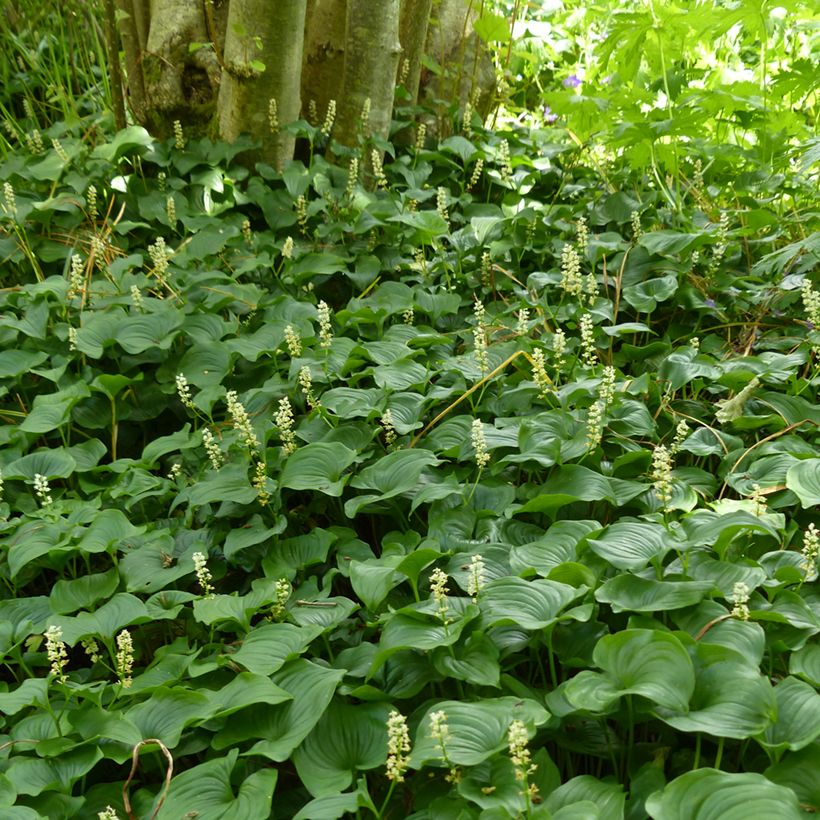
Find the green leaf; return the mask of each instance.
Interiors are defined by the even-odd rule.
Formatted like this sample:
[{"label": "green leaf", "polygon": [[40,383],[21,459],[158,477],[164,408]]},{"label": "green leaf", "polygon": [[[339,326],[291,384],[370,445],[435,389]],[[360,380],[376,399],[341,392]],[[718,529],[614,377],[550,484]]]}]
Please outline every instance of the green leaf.
[{"label": "green leaf", "polygon": [[481,591],[479,600],[482,616],[488,627],[504,624],[514,624],[526,630],[541,630],[554,623],[558,618],[561,611],[572,601],[585,593],[585,588],[577,589],[555,581],[543,580],[526,581],[520,578],[506,577],[489,582]]},{"label": "green leaf", "polygon": [[658,713],[665,722],[683,732],[700,732],[719,737],[745,739],[763,732],[776,717],[777,709],[774,692],[768,680],[760,674],[756,666],[752,668],[735,650],[707,644],[697,644],[696,686],[688,708],[684,713],[674,714],[661,708]]},{"label": "green leaf", "polygon": [[69,421],[72,408],[90,394],[88,386],[83,382],[78,382],[65,389],[51,394],[41,394],[35,397],[31,410],[20,425],[20,429],[32,433],[38,433],[51,432]]},{"label": "green leaf", "polygon": [[274,683],[292,694],[293,700],[276,707],[272,711],[270,719],[261,724],[257,719],[261,732],[253,736],[266,738],[251,747],[250,753],[261,755],[278,762],[285,761],[302,742],[323,715],[345,671],[332,669],[298,658],[274,674]]},{"label": "green leaf", "polygon": [[13,692],[0,692],[0,711],[7,716],[13,716],[24,708],[33,705],[44,705],[47,700],[48,683],[46,678],[27,678]]},{"label": "green leaf", "polygon": [[800,650],[791,654],[789,661],[789,670],[790,674],[798,676],[817,687],[820,687],[820,645],[814,644],[807,644]]},{"label": "green leaf", "polygon": [[712,589],[714,585],[710,582],[687,581],[683,582],[662,581],[626,574],[622,574],[610,579],[595,591],[595,598],[600,602],[610,604],[614,612],[630,611],[635,612],[660,612],[677,609],[698,604]]},{"label": "green leaf", "polygon": [[403,574],[397,571],[397,566],[401,560],[401,556],[392,556],[379,559],[369,559],[365,561],[351,561],[349,567],[351,585],[356,594],[370,611],[375,612],[390,591],[404,580]]},{"label": "green leaf", "polygon": [[102,751],[94,745],[81,745],[62,753],[58,758],[44,759],[17,755],[13,757],[5,773],[12,786],[19,795],[37,796],[48,790],[69,793],[74,783],[89,772],[103,756]]},{"label": "green leaf", "polygon": [[3,468],[3,478],[7,480],[12,479],[22,479],[31,481],[37,473],[51,480],[57,478],[66,478],[75,470],[76,463],[73,457],[62,447],[49,450],[38,450],[13,461]]},{"label": "green leaf", "polygon": [[251,484],[246,466],[241,464],[227,464],[218,471],[209,471],[193,485],[182,490],[171,505],[172,510],[185,502],[193,507],[199,507],[203,505],[228,501],[240,504],[249,504],[257,498],[257,491]]},{"label": "green leaf", "polygon": [[776,722],[765,731],[764,745],[777,749],[786,748],[797,751],[807,746],[820,736],[820,696],[814,687],[796,678],[789,676],[780,681],[774,689],[777,702]]},{"label": "green leaf", "polygon": [[364,507],[371,503],[387,499],[409,492],[415,488],[424,468],[438,464],[439,460],[429,450],[399,450],[382,457],[364,469],[351,480],[350,487],[375,490],[375,494],[370,494],[351,499],[345,505],[345,514],[352,518]]},{"label": "green leaf", "polygon": [[[624,805],[626,796],[621,785],[613,782],[603,782],[594,777],[587,775],[581,775],[570,780],[560,786],[546,797],[545,806],[558,817],[564,817],[564,813],[574,805],[572,804],[590,802],[598,809],[596,817],[600,820],[621,820],[624,816]],[[573,818],[574,814],[567,814],[568,818]]]},{"label": "green leaf", "polygon": [[56,582],[52,589],[49,599],[52,610],[55,614],[69,614],[80,609],[87,609],[101,600],[107,598],[113,594],[119,584],[119,576],[116,568],[112,568],[105,573],[86,575],[73,580],[60,580]]},{"label": "green leaf", "polygon": [[460,701],[441,701],[429,707],[420,721],[413,744],[411,756],[411,766],[418,769],[431,760],[443,764],[438,742],[429,737],[430,713],[444,710],[449,730],[446,751],[449,759],[454,765],[476,766],[507,746],[507,733],[511,722],[517,719],[526,723],[530,736],[535,728],[547,722],[549,714],[533,700],[510,697],[492,699],[480,699],[469,703]]},{"label": "green leaf", "polygon": [[586,541],[592,550],[618,569],[636,571],[643,569],[652,561],[661,559],[674,545],[666,529],[660,525],[635,521],[620,521],[610,525],[599,537]]},{"label": "green leaf", "polygon": [[702,768],[682,775],[671,782],[660,792],[656,792],[647,799],[646,809],[653,820],[749,820],[753,818],[777,818],[781,820],[798,820],[805,815],[800,811],[795,794],[790,789],[776,785],[758,773],[729,773],[707,768]]},{"label": "green leaf", "polygon": [[592,672],[583,672],[568,681],[563,688],[565,698],[577,708],[601,712],[623,695],[632,694],[641,695],[656,704],[677,712],[686,711],[695,686],[694,668],[690,656],[677,638],[670,633],[639,629],[630,629],[602,637],[597,643],[593,652],[593,660],[603,670],[603,674]]},{"label": "green leaf", "polygon": [[815,507],[820,504],[820,458],[811,458],[802,460],[788,469],[786,476],[786,487],[794,492],[800,500],[801,506],[805,509]]},{"label": "green leaf", "polygon": [[121,157],[128,153],[134,152],[141,148],[146,148],[153,145],[153,139],[147,131],[141,126],[131,126],[117,133],[111,141],[97,146],[92,153],[92,158],[101,159],[107,162],[114,163]]},{"label": "green leaf", "polygon": [[261,769],[243,778],[236,794],[230,778],[238,756],[238,749],[233,749],[226,756],[200,764],[174,777],[171,783],[167,799],[156,816],[158,820],[173,820],[192,815],[201,820],[229,820],[240,817],[249,820],[265,820],[270,816],[272,799],[278,773],[276,769],[270,768]]},{"label": "green leaf", "polygon": [[502,15],[487,11],[475,20],[474,24],[474,29],[481,39],[486,43],[495,42],[500,42],[504,43],[509,41],[511,36],[508,20]]},{"label": "green leaf", "polygon": [[340,443],[315,442],[300,448],[288,457],[281,474],[280,482],[281,486],[296,490],[305,490],[318,491],[331,496],[340,496],[347,480],[342,474],[356,459],[356,453]]},{"label": "green leaf", "polygon": [[347,788],[352,782],[356,772],[375,768],[384,764],[387,757],[387,736],[386,725],[391,706],[384,703],[366,703],[352,706],[340,701],[331,704],[315,727],[296,751],[293,760],[301,780],[314,797],[330,795]]},{"label": "green leaf", "polygon": [[251,631],[240,647],[231,657],[232,661],[239,664],[252,672],[265,675],[270,675],[277,671],[288,661],[298,657],[323,630],[318,626],[295,626],[291,624],[279,623],[257,626]]}]

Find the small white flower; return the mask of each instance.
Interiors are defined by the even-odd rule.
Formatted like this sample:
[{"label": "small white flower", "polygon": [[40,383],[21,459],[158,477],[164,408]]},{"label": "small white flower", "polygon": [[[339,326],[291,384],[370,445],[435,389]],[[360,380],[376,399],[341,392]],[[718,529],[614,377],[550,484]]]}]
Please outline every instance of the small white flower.
[{"label": "small white flower", "polygon": [[212,579],[212,575],[207,566],[207,556],[201,552],[195,552],[192,557],[198,582],[205,596],[210,597],[213,592],[213,587],[211,583]]},{"label": "small white flower", "polygon": [[116,640],[117,646],[116,665],[116,669],[120,684],[125,688],[129,688],[132,683],[132,673],[134,661],[134,651],[132,639],[128,629],[119,632]]},{"label": "small white flower", "polygon": [[476,463],[480,470],[486,467],[490,460],[490,456],[487,450],[487,445],[482,423],[479,419],[474,419],[471,428],[471,439],[475,454]]},{"label": "small white flower", "polygon": [[68,662],[68,657],[65,643],[62,640],[62,630],[59,626],[53,625],[46,630],[44,635],[46,642],[46,650],[48,659],[51,664],[51,672],[58,678],[61,683],[65,683],[67,679],[64,669]]},{"label": "small white flower", "polygon": [[319,327],[319,331],[320,347],[327,348],[331,347],[333,336],[331,322],[331,318],[330,309],[326,302],[323,300],[318,303],[317,308]]},{"label": "small white flower", "polygon": [[388,740],[387,745],[388,754],[386,766],[388,779],[394,782],[404,782],[404,772],[408,769],[410,746],[409,733],[405,718],[398,711],[392,710],[388,718],[387,725]]},{"label": "small white flower", "polygon": [[476,603],[480,591],[484,584],[484,579],[485,566],[481,554],[474,554],[471,558],[467,588],[467,592],[471,597],[474,603]]},{"label": "small white flower", "polygon": [[48,480],[46,476],[36,473],[33,478],[33,484],[36,496],[39,498],[42,506],[48,506],[52,504],[53,500]]}]

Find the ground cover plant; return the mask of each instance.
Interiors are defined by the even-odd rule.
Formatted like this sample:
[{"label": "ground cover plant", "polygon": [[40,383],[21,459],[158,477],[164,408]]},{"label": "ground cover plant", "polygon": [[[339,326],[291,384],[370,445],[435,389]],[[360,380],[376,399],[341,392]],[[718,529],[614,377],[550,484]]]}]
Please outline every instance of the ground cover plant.
[{"label": "ground cover plant", "polygon": [[[302,153],[282,170],[242,162],[249,143],[153,137],[137,125],[115,133],[104,115],[50,106],[46,83],[8,88],[2,179],[0,327],[0,653],[0,807],[7,818],[563,818],[798,818],[820,808],[820,595],[818,589],[820,474],[820,306],[817,180],[810,97],[779,136],[750,88],[736,88],[717,118],[706,97],[641,113],[642,89],[623,81],[633,109],[584,87],[567,57],[552,79],[551,104],[521,127],[502,116],[494,129],[462,109],[436,137],[413,124],[414,139],[374,163],[365,116],[359,152],[338,165],[325,159],[334,124],[324,117],[290,125]],[[626,115],[617,150],[583,130],[593,104],[608,136]],[[419,112],[399,108],[394,131],[404,134]]]}]

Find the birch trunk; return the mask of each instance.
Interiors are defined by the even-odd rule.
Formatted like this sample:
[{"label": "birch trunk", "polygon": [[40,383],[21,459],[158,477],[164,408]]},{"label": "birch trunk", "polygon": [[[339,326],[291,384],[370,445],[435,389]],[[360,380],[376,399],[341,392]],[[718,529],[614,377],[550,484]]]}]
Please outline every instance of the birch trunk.
[{"label": "birch trunk", "polygon": [[[395,84],[401,48],[399,37],[400,0],[348,0],[346,17],[344,70],[341,96],[333,137],[343,145],[356,148],[361,137],[375,136],[386,140],[389,134],[393,107]],[[370,100],[369,123],[363,123],[362,115],[366,99]]]},{"label": "birch trunk", "polygon": [[[306,0],[276,0],[275,4],[264,0],[231,0],[226,33],[222,80],[218,102],[219,135],[224,140],[233,141],[242,133],[248,133],[263,144],[258,156],[280,168],[293,156],[294,138],[281,127],[299,118],[302,62],[306,7]],[[277,123],[271,123],[271,100],[275,100]]]}]

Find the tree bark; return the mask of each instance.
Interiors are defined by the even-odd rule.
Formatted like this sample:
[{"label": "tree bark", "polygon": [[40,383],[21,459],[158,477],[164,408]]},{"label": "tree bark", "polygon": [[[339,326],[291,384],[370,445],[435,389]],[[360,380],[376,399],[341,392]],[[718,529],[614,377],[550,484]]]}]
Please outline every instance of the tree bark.
[{"label": "tree bark", "polygon": [[126,124],[121,65],[119,55],[119,43],[116,19],[114,0],[104,0],[105,26],[105,36],[109,62],[113,111],[115,122],[115,126],[118,131],[124,129]]},{"label": "tree bark", "polygon": [[405,87],[410,95],[409,103],[414,106],[418,100],[422,63],[431,15],[433,0],[403,0],[401,13],[400,30],[400,40],[403,52],[401,59],[407,63],[407,76],[405,82]]},{"label": "tree bark", "polygon": [[318,126],[323,120],[330,100],[340,101],[341,85],[344,69],[346,0],[310,0],[304,39],[304,56],[302,70],[302,88],[303,118],[309,119],[307,108],[311,100],[315,103],[319,121],[311,123]]},{"label": "tree bark", "polygon": [[[119,28],[125,59],[127,97],[129,106],[136,121],[143,122],[145,116],[146,100],[142,63],[143,55],[147,42],[145,22],[139,23],[138,13],[133,0],[117,0],[117,8],[120,13],[119,18]],[[143,30],[143,38],[140,34],[140,24]]]},{"label": "tree bark", "polygon": [[151,0],[150,25],[146,47],[142,62],[147,102],[144,123],[152,132],[162,136],[170,135],[174,119],[179,119],[183,125],[195,132],[206,132],[213,118],[220,77],[219,43],[215,43],[213,48],[203,47],[190,52],[188,44],[212,42],[202,0]]},{"label": "tree bark", "polygon": [[[263,144],[257,156],[280,168],[293,155],[294,137],[280,127],[298,119],[301,107],[300,94],[306,0],[276,0],[275,4],[264,0],[231,0],[226,36],[223,74],[218,104],[219,132],[221,139],[233,141],[242,133],[248,133]],[[272,123],[271,99],[275,101],[276,123]],[[264,68],[252,66],[255,61],[263,64]]]},{"label": "tree bark", "polygon": [[[344,70],[341,97],[333,137],[347,147],[357,147],[361,136],[376,136],[386,140],[389,134],[393,107],[395,84],[401,48],[399,37],[400,0],[348,0],[346,22]],[[362,115],[366,99],[370,100],[369,123],[363,123]]]}]

